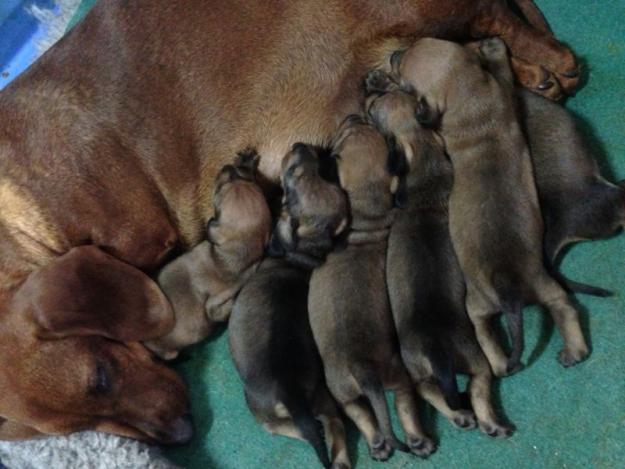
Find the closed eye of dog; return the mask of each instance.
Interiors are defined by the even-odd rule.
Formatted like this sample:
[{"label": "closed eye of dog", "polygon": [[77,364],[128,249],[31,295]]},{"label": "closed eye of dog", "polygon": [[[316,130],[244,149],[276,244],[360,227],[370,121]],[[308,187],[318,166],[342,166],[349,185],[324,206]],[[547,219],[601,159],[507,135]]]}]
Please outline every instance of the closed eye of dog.
[{"label": "closed eye of dog", "polygon": [[95,373],[90,383],[89,389],[89,393],[93,395],[105,395],[110,393],[112,389],[112,385],[109,372],[103,363],[99,362],[96,367]]}]

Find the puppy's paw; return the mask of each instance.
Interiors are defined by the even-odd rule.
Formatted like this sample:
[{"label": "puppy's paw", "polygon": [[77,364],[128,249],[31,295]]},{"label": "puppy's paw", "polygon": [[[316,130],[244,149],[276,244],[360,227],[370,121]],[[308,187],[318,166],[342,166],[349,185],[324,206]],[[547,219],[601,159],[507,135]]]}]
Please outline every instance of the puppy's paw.
[{"label": "puppy's paw", "polygon": [[428,438],[413,438],[408,439],[407,445],[411,453],[421,458],[427,458],[437,450],[437,445],[432,439]]},{"label": "puppy's paw", "polygon": [[477,420],[475,415],[473,411],[462,409],[463,410],[456,411],[454,416],[451,421],[453,425],[460,429],[467,430],[471,430],[477,428]]},{"label": "puppy's paw", "polygon": [[372,444],[370,448],[370,454],[371,458],[377,461],[385,461],[389,459],[393,453],[393,449],[381,433],[376,433],[373,440]]},{"label": "puppy's paw", "polygon": [[587,358],[589,354],[588,350],[585,348],[581,348],[577,350],[570,350],[564,349],[558,353],[558,360],[561,365],[566,368],[573,366],[581,362]]},{"label": "puppy's paw", "polygon": [[480,51],[487,59],[502,59],[507,57],[507,49],[504,41],[497,37],[493,37],[482,40],[479,45]]},{"label": "puppy's paw", "polygon": [[525,366],[522,362],[512,363],[509,362],[506,367],[506,372],[505,376],[511,376],[522,370]]},{"label": "puppy's paw", "polygon": [[502,439],[511,437],[514,432],[514,428],[509,425],[505,425],[495,422],[479,422],[479,426],[481,431],[485,434],[492,438]]},{"label": "puppy's paw", "polygon": [[330,467],[330,469],[351,469],[351,466],[343,462],[334,462]]},{"label": "puppy's paw", "polygon": [[376,69],[368,73],[365,82],[365,88],[368,95],[372,93],[386,93],[394,90],[398,88],[397,84],[393,80],[390,75],[382,70]]}]

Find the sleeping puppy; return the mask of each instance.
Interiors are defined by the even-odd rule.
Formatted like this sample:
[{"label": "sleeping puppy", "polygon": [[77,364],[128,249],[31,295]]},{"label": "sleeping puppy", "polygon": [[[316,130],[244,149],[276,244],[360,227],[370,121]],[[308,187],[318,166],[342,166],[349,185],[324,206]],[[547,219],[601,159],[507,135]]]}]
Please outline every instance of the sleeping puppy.
[{"label": "sleeping puppy", "polygon": [[172,305],[176,316],[175,327],[165,337],[145,343],[147,347],[164,359],[174,359],[182,348],[198,342],[209,336],[218,324],[228,320],[233,299],[244,283],[256,269],[262,258],[271,233],[271,215],[262,191],[256,182],[257,155],[251,152],[239,155],[234,165],[225,165],[217,176],[213,196],[215,215],[208,223],[208,240],[203,242],[190,251],[166,265],[158,275],[157,282]]},{"label": "sleeping puppy", "polygon": [[284,255],[292,262],[298,262],[309,268],[319,266],[332,247],[335,240],[347,227],[349,212],[345,195],[336,180],[336,163],[333,158],[322,155],[312,146],[297,142],[283,160],[281,180],[284,193],[282,212],[270,244],[270,253],[277,256]]},{"label": "sleeping puppy", "polygon": [[[403,87],[415,89],[430,110],[422,113],[422,121],[438,127],[454,167],[454,185],[450,196],[449,215],[451,238],[467,284],[466,308],[475,328],[478,340],[496,375],[503,376],[519,369],[523,345],[522,310],[525,304],[540,303],[552,315],[564,341],[564,348],[559,354],[559,362],[567,367],[582,361],[588,354],[588,348],[581,330],[578,314],[561,285],[550,275],[543,261],[543,224],[529,151],[516,115],[511,74],[505,47],[498,39],[483,41],[481,50],[494,67],[502,71],[493,76],[482,68],[477,54],[455,43],[433,39],[420,39],[407,51],[393,55],[393,68]],[[505,313],[514,348],[509,360],[495,338],[490,322],[492,316],[501,311]]]},{"label": "sleeping puppy", "polygon": [[[599,239],[611,236],[625,224],[625,189],[604,179],[598,166],[578,129],[573,115],[562,106],[521,90],[521,108],[533,164],[536,184],[545,226],[545,254],[547,261],[553,265],[564,246],[576,241]],[[610,292],[573,282],[572,290],[603,296],[608,296]]]},{"label": "sleeping puppy", "polygon": [[[534,176],[544,223],[544,241],[545,259],[553,274],[569,291],[609,297],[613,292],[570,280],[553,268],[559,254],[565,246],[576,241],[606,238],[614,234],[625,223],[625,189],[608,181],[602,176],[589,148],[577,126],[574,116],[563,106],[544,99],[532,93],[517,88],[520,116],[528,142],[534,170]],[[493,64],[480,52],[479,43],[470,43],[469,47],[479,53],[487,69],[501,80],[512,79],[506,73],[506,69],[498,66],[497,61]]]},{"label": "sleeping puppy", "polygon": [[402,209],[397,212],[390,230],[386,272],[391,308],[399,340],[402,359],[420,394],[459,428],[475,428],[475,414],[460,408],[456,373],[470,374],[469,395],[481,430],[492,437],[508,437],[513,433],[511,428],[499,422],[491,402],[491,386],[492,376],[489,364],[478,344],[464,305],[465,295],[464,278],[450,240],[448,217],[448,200],[453,184],[453,168],[433,132],[422,128],[414,117],[421,111],[417,98],[398,89],[386,74],[376,71],[370,73],[367,80],[368,113],[379,130],[397,143],[397,152],[411,157],[403,160],[408,165],[404,191],[405,197]]},{"label": "sleeping puppy", "polygon": [[435,450],[435,445],[422,431],[418,417],[415,397],[410,379],[402,363],[389,305],[385,274],[387,240],[392,219],[393,195],[398,186],[398,178],[388,172],[388,151],[384,137],[358,116],[349,116],[341,126],[333,147],[337,160],[340,185],[346,191],[351,210],[351,228],[345,244],[328,255],[325,263],[314,271],[311,278],[308,306],[312,331],[323,361],[327,385],[333,395],[366,439],[372,458],[384,461],[391,456],[393,449],[407,449],[394,434],[384,392],[385,388],[396,392],[395,404],[410,450],[420,456],[427,456]]},{"label": "sleeping puppy", "polygon": [[[291,264],[285,259],[266,258],[242,289],[235,301],[228,329],[231,354],[243,382],[248,406],[258,421],[270,432],[307,441],[314,449],[324,467],[345,469],[351,467],[346,445],[344,426],[337,407],[326,386],[320,357],[309,325],[307,303],[310,272]],[[330,441],[332,461],[328,458],[325,440]],[[319,420],[324,425],[325,437],[319,426]]]}]

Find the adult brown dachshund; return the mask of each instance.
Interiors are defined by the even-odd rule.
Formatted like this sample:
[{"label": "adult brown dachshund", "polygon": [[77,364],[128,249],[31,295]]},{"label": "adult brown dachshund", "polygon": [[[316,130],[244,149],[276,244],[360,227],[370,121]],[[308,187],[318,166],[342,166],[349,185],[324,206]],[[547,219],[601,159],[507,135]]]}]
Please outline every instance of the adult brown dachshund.
[{"label": "adult brown dachshund", "polygon": [[211,184],[218,170],[236,151],[252,145],[264,156],[259,168],[269,179],[278,180],[281,158],[296,140],[325,145],[345,115],[358,111],[363,98],[360,86],[366,71],[387,60],[391,52],[423,35],[457,39],[500,35],[509,45],[520,82],[551,97],[574,90],[579,76],[574,55],[554,39],[539,11],[530,0],[516,0],[523,19],[500,0],[296,0],[171,1],[167,0],[101,1],[83,22],[0,95],[0,439],[21,439],[36,435],[65,433],[90,428],[164,442],[184,442],[192,432],[185,415],[188,408],[182,381],[161,364],[155,363],[138,343],[161,335],[172,327],[171,309],[149,275],[178,248],[189,248],[200,242],[211,210]]}]

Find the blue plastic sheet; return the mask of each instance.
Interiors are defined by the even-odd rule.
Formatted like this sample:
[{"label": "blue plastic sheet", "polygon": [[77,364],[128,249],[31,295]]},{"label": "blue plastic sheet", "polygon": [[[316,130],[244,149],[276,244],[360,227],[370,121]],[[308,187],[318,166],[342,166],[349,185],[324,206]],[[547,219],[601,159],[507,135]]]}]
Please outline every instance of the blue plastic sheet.
[{"label": "blue plastic sheet", "polygon": [[41,8],[51,9],[55,8],[55,0],[0,0],[0,90],[27,68],[37,57],[36,40],[46,35],[45,26],[41,25],[34,16],[29,13],[29,8],[35,5]]}]

